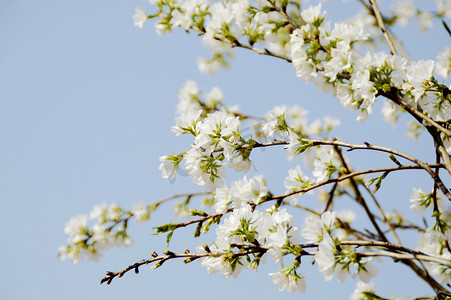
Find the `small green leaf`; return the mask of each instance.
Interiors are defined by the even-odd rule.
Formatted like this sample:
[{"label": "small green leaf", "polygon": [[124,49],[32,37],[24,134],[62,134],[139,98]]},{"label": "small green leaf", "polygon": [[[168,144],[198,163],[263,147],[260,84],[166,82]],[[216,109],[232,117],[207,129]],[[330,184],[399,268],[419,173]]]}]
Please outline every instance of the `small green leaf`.
[{"label": "small green leaf", "polygon": [[209,215],[203,211],[202,211],[195,209],[191,209],[190,211],[190,215],[193,216],[198,216],[205,217]]},{"label": "small green leaf", "polygon": [[202,225],[203,227],[203,222],[199,222],[196,228],[194,235],[195,238],[199,237],[201,233]]},{"label": "small green leaf", "polygon": [[393,154],[390,154],[389,157],[392,161],[400,167],[402,166],[402,165]]},{"label": "small green leaf", "polygon": [[155,229],[156,229],[157,232],[152,235],[157,235],[161,233],[165,233],[169,231],[173,231],[178,228],[177,227],[178,224],[174,223],[168,223],[170,224],[166,224],[156,227],[152,228]]},{"label": "small green leaf", "polygon": [[214,219],[209,219],[202,227],[202,231],[205,235],[209,230],[210,229],[212,222],[213,224]]},{"label": "small green leaf", "polygon": [[166,238],[167,246],[169,247],[170,242],[172,238],[174,231],[170,231],[172,232],[169,232]]},{"label": "small green leaf", "polygon": [[373,191],[371,192],[374,194],[379,190],[381,186],[382,180],[384,180],[388,174],[388,172],[384,172],[380,177],[377,177],[370,180],[370,185],[374,183],[375,181],[375,187]]},{"label": "small green leaf", "polygon": [[296,147],[296,153],[299,154],[303,153],[305,151],[310,147],[314,146],[314,144],[313,142],[304,140],[300,140],[300,144]]}]

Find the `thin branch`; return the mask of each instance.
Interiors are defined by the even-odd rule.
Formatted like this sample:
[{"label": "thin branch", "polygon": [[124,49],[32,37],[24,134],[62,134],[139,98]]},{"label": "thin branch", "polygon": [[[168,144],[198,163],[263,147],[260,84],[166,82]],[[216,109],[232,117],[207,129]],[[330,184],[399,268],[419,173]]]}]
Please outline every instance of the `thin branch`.
[{"label": "thin branch", "polygon": [[[384,21],[384,23],[385,27],[390,39],[398,50],[402,53],[402,56],[406,58],[409,62],[413,61],[413,60],[407,51],[390,30],[387,25],[386,26]],[[358,0],[368,11],[375,19],[376,23],[378,24],[376,17],[372,8],[372,7],[362,0]],[[387,17],[383,16],[381,12],[381,16],[383,21],[387,19]]]},{"label": "thin branch", "polygon": [[153,251],[153,257],[149,259],[144,259],[119,271],[115,272],[107,271],[105,277],[101,279],[100,284],[106,283],[109,285],[112,281],[116,277],[120,278],[129,271],[134,270],[137,275],[139,272],[139,267],[153,263],[155,263],[152,267],[153,270],[159,267],[165,262],[172,259],[176,259],[185,258],[184,262],[188,263],[200,258],[207,257],[217,257],[221,256],[230,255],[244,256],[253,253],[264,253],[269,249],[261,246],[253,246],[243,250],[231,253],[223,252],[217,252],[195,253],[191,253],[186,248],[185,253],[181,254],[174,253],[165,249],[164,254],[166,255],[159,256]]},{"label": "thin branch", "polygon": [[439,131],[450,137],[451,137],[451,131],[441,125],[426,115],[407,104],[406,102],[401,99],[395,94],[392,92],[387,92],[379,91],[379,95],[381,95],[392,101],[400,106],[416,118],[419,123],[427,127],[428,126],[423,124],[423,120],[427,122],[430,125],[434,127]]},{"label": "thin branch", "polygon": [[187,193],[177,194],[167,198],[165,198],[159,201],[152,204],[150,205],[154,205],[158,206],[164,203],[177,198],[186,197],[193,197],[197,196],[208,195],[213,194],[210,192],[199,192],[195,193]]},{"label": "thin branch", "polygon": [[[210,215],[207,216],[203,218],[190,221],[183,223],[178,223],[176,224],[176,228],[180,228],[189,226],[190,225],[198,223],[202,223],[210,219],[218,217],[221,217],[225,214],[219,213],[218,214]],[[227,213],[232,211],[232,209],[229,209],[228,211],[227,209]]]},{"label": "thin branch", "polygon": [[386,216],[386,215],[380,204],[377,200],[375,196],[370,190],[367,186],[364,185],[364,187],[370,196],[372,198],[383,218],[383,222],[388,225],[388,226],[390,230],[393,234],[396,240],[400,245],[401,243],[400,239],[395,230],[395,229],[391,223]]},{"label": "thin branch", "polygon": [[[386,172],[390,172],[402,170],[423,169],[419,166],[411,165],[403,166],[390,168],[374,169],[367,170],[358,172],[352,172],[348,174],[335,178],[330,179],[321,183],[315,184],[309,187],[291,192],[286,194],[275,196],[268,196],[267,199],[259,203],[260,204],[271,201],[276,200],[282,200],[291,196],[301,193],[305,193],[312,190],[331,183],[337,183],[346,180],[354,178],[354,177],[366,174]],[[210,215],[197,219],[181,223],[175,223],[175,229],[187,227],[188,226],[194,224],[202,223],[211,219],[223,216],[225,214],[220,213],[216,214]],[[318,213],[308,208],[302,206],[294,205],[293,206],[318,215]],[[192,195],[194,194],[182,194],[167,198],[161,201],[167,201],[174,198],[179,197]],[[430,167],[438,168],[443,167],[441,164],[437,164],[433,165],[430,165]],[[265,144],[265,146],[281,145],[281,142],[276,142],[273,144]],[[197,193],[193,195],[212,194],[206,192],[204,193]],[[226,213],[230,213],[233,209],[229,208]],[[289,204],[284,201],[283,204]]]},{"label": "thin branch", "polygon": [[[372,150],[383,152],[390,153],[403,158],[412,162],[418,165],[422,169],[429,173],[429,174],[443,193],[451,201],[451,193],[446,187],[443,182],[440,178],[432,169],[429,164],[427,164],[416,158],[410,155],[397,150],[381,146],[376,146],[365,142],[365,145],[360,145],[342,142],[335,140],[328,140],[306,139],[302,140],[306,142],[312,143],[312,146],[323,145],[340,146],[348,148],[348,151],[351,151],[359,149]],[[253,147],[265,147],[275,145],[287,145],[290,143],[280,141],[276,141],[272,143],[267,143],[257,144]],[[312,189],[310,187],[307,191]],[[292,193],[296,195],[296,192]]]},{"label": "thin branch", "polygon": [[[380,228],[376,221],[374,216],[371,211],[367,205],[365,200],[361,193],[360,192],[357,184],[353,177],[351,177],[350,180],[352,188],[353,189],[356,196],[356,199],[359,204],[363,207],[370,221],[376,230],[381,240],[388,242],[388,240],[383,232]],[[341,152],[341,150],[338,146],[334,146],[335,151],[338,155],[342,164],[346,171],[346,174],[350,174],[352,173],[343,156]]]},{"label": "thin branch", "polygon": [[218,37],[213,38],[217,40],[228,44],[233,48],[237,47],[253,51],[261,55],[264,55],[273,57],[281,59],[286,61],[290,63],[293,61],[287,57],[282,55],[276,54],[265,48],[266,49],[261,49],[254,46],[243,44],[237,41],[230,41],[226,39],[222,39]]},{"label": "thin branch", "polygon": [[323,208],[323,213],[329,210],[329,209],[332,204],[335,192],[338,185],[338,182],[335,182],[332,188],[329,193],[329,196],[324,209]]},{"label": "thin branch", "polygon": [[[422,167],[415,165],[408,165],[406,166],[396,167],[390,168],[372,169],[363,171],[355,172],[340,176],[337,178],[332,178],[323,182],[315,184],[309,187],[301,189],[282,195],[277,196],[273,196],[270,200],[284,199],[299,193],[305,193],[322,186],[332,183],[340,182],[358,176],[368,174],[385,172],[389,172],[401,170],[423,169]],[[443,165],[438,165],[434,164],[428,166],[435,167],[443,167]]]},{"label": "thin branch", "polygon": [[[101,279],[100,284],[106,283],[110,284],[115,277],[120,278],[131,270],[138,274],[141,266],[147,265],[153,263],[152,269],[158,268],[165,262],[172,259],[178,259],[183,258],[185,263],[189,263],[200,258],[209,257],[217,257],[229,255],[238,256],[245,256],[254,253],[266,253],[269,247],[245,243],[233,243],[230,247],[235,247],[241,250],[234,252],[212,252],[207,246],[204,253],[190,253],[187,249],[181,254],[174,253],[168,250],[163,251],[165,255],[160,256],[153,252],[152,258],[144,259],[121,270],[116,272],[107,271],[105,277]],[[374,251],[370,252],[358,252],[359,255],[366,256],[379,256],[390,257],[397,260],[415,260],[433,262],[451,267],[451,261],[438,257],[428,255],[420,251],[413,250],[402,246],[392,244],[387,242],[373,241],[341,241],[340,245],[346,245],[362,247],[381,247],[385,249],[378,252]],[[309,243],[297,245],[305,249],[318,247],[319,243]],[[310,256],[317,254],[317,251],[309,252],[304,250],[301,255]],[[447,292],[442,287],[440,290]],[[286,255],[290,252],[284,251]]]},{"label": "thin branch", "polygon": [[397,260],[416,260],[430,262],[437,263],[451,267],[451,261],[442,258],[430,256],[425,254],[403,254],[384,251],[380,251],[382,252],[366,252],[358,253],[365,256],[374,256],[372,257],[380,256],[389,257],[393,258]]},{"label": "thin branch", "polygon": [[304,139],[305,141],[313,143],[313,145],[335,145],[344,147],[349,148],[348,151],[352,151],[358,149],[363,149],[374,150],[383,152],[390,153],[403,158],[412,162],[416,164],[426,171],[427,171],[437,184],[441,191],[445,194],[450,201],[451,199],[451,194],[444,184],[440,178],[432,169],[429,165],[414,157],[408,154],[390,148],[379,146],[372,145],[366,142],[365,145],[358,145],[347,143],[340,142],[336,141],[316,140],[310,139]]},{"label": "thin branch", "polygon": [[380,10],[379,10],[377,5],[376,0],[369,0],[370,4],[379,27],[380,28],[385,39],[390,49],[391,54],[393,55],[397,55],[397,51],[396,50],[389,34],[385,26],[385,24],[382,18]]},{"label": "thin branch", "polygon": [[[405,102],[396,95],[396,90],[394,93],[393,91],[387,92],[379,91],[378,93],[391,100],[400,106],[412,115],[418,122],[424,126],[432,137],[434,141],[435,145],[441,156],[443,160],[446,169],[451,176],[451,159],[444,145],[443,141],[440,136],[440,132],[444,134],[449,137],[451,137],[451,131],[446,128],[433,120],[424,114],[420,111],[412,107]],[[424,122],[430,123],[425,125]]]},{"label": "thin branch", "polygon": [[446,31],[447,31],[451,38],[451,31],[446,22],[442,19],[442,23]]}]

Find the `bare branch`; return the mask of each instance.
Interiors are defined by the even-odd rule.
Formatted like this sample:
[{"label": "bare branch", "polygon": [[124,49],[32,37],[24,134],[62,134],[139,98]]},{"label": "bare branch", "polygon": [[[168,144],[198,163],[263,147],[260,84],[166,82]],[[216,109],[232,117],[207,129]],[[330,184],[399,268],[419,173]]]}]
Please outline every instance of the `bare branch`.
[{"label": "bare branch", "polygon": [[391,39],[390,35],[387,30],[386,28],[380,12],[377,5],[376,0],[369,0],[372,9],[377,22],[388,45],[390,49],[391,54],[393,55],[397,55],[397,52]]}]

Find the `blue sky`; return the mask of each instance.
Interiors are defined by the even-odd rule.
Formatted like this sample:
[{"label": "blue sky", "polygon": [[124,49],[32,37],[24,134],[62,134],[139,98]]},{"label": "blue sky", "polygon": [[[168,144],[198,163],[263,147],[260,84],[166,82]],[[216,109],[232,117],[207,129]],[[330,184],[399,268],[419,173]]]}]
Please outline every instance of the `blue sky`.
[{"label": "blue sky", "polygon": [[[356,122],[354,114],[345,110],[334,100],[317,93],[313,85],[306,85],[296,77],[290,64],[238,50],[232,69],[211,77],[198,73],[195,58],[208,53],[197,36],[178,32],[162,37],[156,35],[150,22],[142,31],[134,27],[131,18],[137,4],[149,9],[146,1],[81,1],[49,0],[41,1],[21,0],[0,3],[0,209],[2,213],[0,231],[0,298],[5,299],[120,299],[141,297],[145,299],[211,299],[249,298],[270,299],[280,296],[299,299],[299,294],[279,294],[266,273],[277,270],[273,264],[264,267],[260,275],[246,269],[238,279],[224,279],[219,275],[211,276],[197,263],[185,266],[180,262],[168,263],[156,271],[142,270],[139,275],[129,274],[107,286],[98,284],[106,270],[117,270],[148,256],[152,250],[160,251],[165,248],[164,238],[150,236],[152,227],[173,219],[167,205],[145,225],[131,227],[136,242],[131,248],[110,250],[99,262],[83,262],[77,266],[57,260],[57,248],[65,242],[64,225],[71,216],[88,213],[95,204],[102,202],[115,202],[130,209],[136,201],[152,202],[182,192],[201,191],[189,179],[180,177],[173,186],[160,177],[158,158],[162,155],[181,152],[189,146],[189,140],[175,137],[170,130],[174,120],[177,91],[187,79],[195,79],[205,91],[217,85],[224,91],[227,103],[240,105],[242,111],[262,115],[275,105],[297,103],[310,111],[311,120],[326,115],[337,115],[344,120],[337,133],[343,140],[360,143],[365,140],[407,151],[415,148],[414,142],[405,138],[403,123],[394,131],[376,115],[362,125]],[[302,299],[327,299],[332,296],[346,299],[356,285],[352,280],[341,286],[334,280],[326,284],[313,268],[306,262],[308,292]],[[259,173],[267,174],[271,171],[270,185],[279,190],[290,166],[280,153],[268,151],[256,154],[256,166]],[[190,241],[192,232],[174,234],[174,250],[203,243]],[[446,41],[431,49],[422,49],[433,44],[425,41],[413,51],[417,59],[424,52],[432,59]],[[381,191],[385,197],[402,197],[406,204],[410,186],[400,191]],[[431,142],[425,138],[414,153],[424,158],[431,157],[430,148],[420,146]],[[394,294],[398,288],[392,287],[382,275],[375,285],[388,287]],[[269,156],[282,162],[276,167],[263,163]],[[409,294],[408,287],[397,282],[400,295]],[[351,160],[364,157],[357,152]],[[404,31],[403,37],[410,43],[408,33]],[[421,283],[415,289],[427,291]],[[442,40],[441,32],[432,41]],[[370,163],[367,159],[361,163],[362,168]]]}]

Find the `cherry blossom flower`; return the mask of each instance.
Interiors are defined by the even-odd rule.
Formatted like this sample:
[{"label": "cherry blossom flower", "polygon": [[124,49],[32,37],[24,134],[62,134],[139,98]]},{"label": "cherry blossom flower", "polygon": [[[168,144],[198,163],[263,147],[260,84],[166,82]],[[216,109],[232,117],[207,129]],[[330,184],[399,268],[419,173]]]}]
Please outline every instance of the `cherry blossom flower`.
[{"label": "cherry blossom flower", "polygon": [[360,281],[357,284],[355,289],[353,293],[350,297],[350,300],[364,300],[368,299],[367,293],[374,293],[374,284],[372,283],[367,283]]},{"label": "cherry blossom flower", "polygon": [[302,276],[297,274],[296,272],[289,268],[283,269],[278,271],[280,272],[272,273],[268,274],[272,279],[274,284],[275,284],[279,287],[279,291],[283,291],[286,290],[292,293],[296,291],[304,294],[306,287],[306,283]]},{"label": "cherry blossom flower", "polygon": [[442,52],[441,52],[437,55],[436,70],[437,74],[446,79],[448,78],[451,70],[451,48],[447,46],[446,46]]},{"label": "cherry blossom flower", "polygon": [[150,211],[144,203],[145,202],[141,201],[134,204],[132,212],[135,217],[135,221],[138,223],[143,223],[149,220],[150,218]]},{"label": "cherry blossom flower", "polygon": [[134,26],[139,27],[137,28],[142,28],[148,18],[148,16],[142,7],[136,7],[135,12],[135,13],[133,16],[133,20]]},{"label": "cherry blossom flower", "polygon": [[333,149],[332,149],[327,152],[321,148],[318,152],[318,157],[314,161],[314,167],[313,174],[316,178],[316,183],[322,182],[328,178],[334,172],[338,169],[338,162],[335,157],[335,153]]},{"label": "cherry blossom flower", "polygon": [[[308,177],[302,172],[301,168],[298,164],[295,169],[291,169],[287,172],[289,172],[289,176],[285,178],[285,180],[284,185],[287,190],[286,193],[289,193],[301,190],[306,188],[310,186],[312,183]],[[295,204],[302,193],[298,193],[290,197],[290,202],[293,206]]]}]

